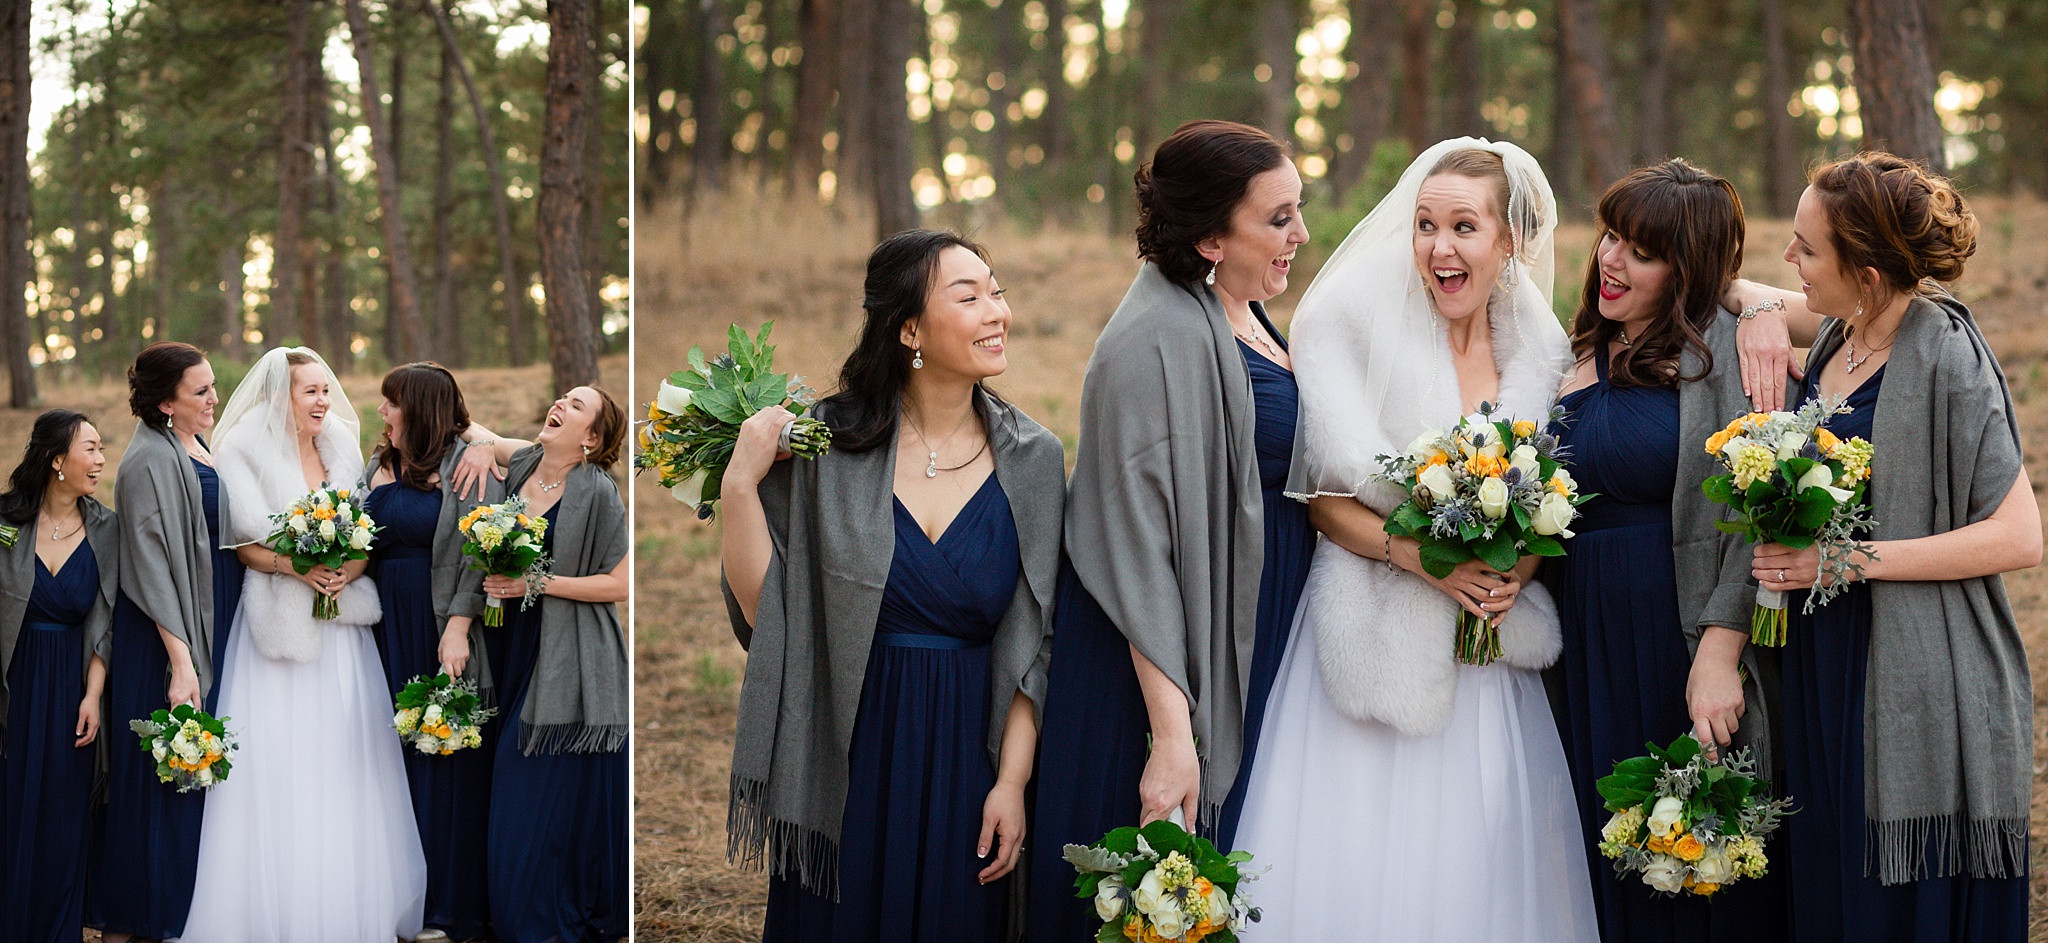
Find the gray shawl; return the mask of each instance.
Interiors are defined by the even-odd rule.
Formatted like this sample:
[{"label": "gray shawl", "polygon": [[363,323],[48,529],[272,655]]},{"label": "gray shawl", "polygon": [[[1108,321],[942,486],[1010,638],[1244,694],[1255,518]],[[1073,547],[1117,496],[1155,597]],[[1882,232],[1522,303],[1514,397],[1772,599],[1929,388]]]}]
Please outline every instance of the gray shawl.
[{"label": "gray shawl", "polygon": [[[469,639],[471,656],[462,677],[477,682],[488,703],[492,684],[481,625],[475,618],[480,615],[485,604],[480,590],[485,573],[471,568],[461,551],[464,541],[455,524],[474,507],[504,501],[505,486],[492,475],[484,475],[482,496],[469,500],[455,495],[454,473],[469,445],[457,439],[451,446],[439,466],[441,501],[431,552],[431,581],[432,605],[438,627],[444,632],[450,616],[472,617]],[[384,454],[381,450],[367,458],[358,491],[367,498]],[[407,487],[401,479],[393,482],[401,487]]]},{"label": "gray shawl", "polygon": [[[85,521],[86,541],[73,555],[82,552],[95,556],[99,570],[100,584],[98,596],[86,618],[81,661],[87,666],[95,654],[105,661],[110,659],[110,624],[122,568],[120,522],[116,514],[92,498],[81,498],[78,504]],[[35,581],[35,549],[37,529],[31,521],[11,548],[0,548],[0,735],[4,735],[8,714],[8,674]],[[0,736],[0,753],[4,753],[4,736]]]},{"label": "gray shawl", "polygon": [[[617,752],[625,748],[630,722],[628,696],[630,673],[624,633],[615,604],[578,602],[553,596],[542,596],[539,648],[520,717],[520,748],[525,754]],[[570,469],[558,503],[547,512],[553,544],[551,574],[575,578],[610,573],[630,552],[630,528],[616,482],[604,469],[583,462]],[[530,446],[512,457],[504,490],[514,494],[540,465],[542,447]]]},{"label": "gray shawl", "polygon": [[[836,897],[839,836],[848,785],[848,755],[870,650],[892,561],[895,449],[885,445],[859,454],[835,450],[813,461],[779,461],[759,487],[774,547],[752,626],[727,587],[725,593],[734,633],[749,650],[734,749],[728,827],[728,856],[745,866],[798,875],[805,888]],[[1058,565],[1065,468],[1060,441],[1020,411],[982,395],[976,400],[989,437],[998,482],[1008,498],[1019,541],[1022,575],[991,644],[989,756],[996,764],[1010,704],[1019,690],[1041,707],[1050,651],[1050,615]]]},{"label": "gray shawl", "polygon": [[1254,441],[1255,417],[1250,377],[1215,292],[1178,286],[1147,262],[1099,337],[1085,375],[1080,412],[1081,438],[1070,490],[1065,548],[1082,583],[1133,646],[1176,684],[1187,698],[1202,771],[1200,824],[1211,828],[1238,773],[1264,549],[1263,507]]},{"label": "gray shawl", "polygon": [[[2029,791],[2033,770],[2032,692],[2027,657],[2000,575],[1963,580],[1915,582],[1872,581],[1870,588],[1873,616],[1865,681],[1864,755],[1868,833],[1866,865],[1887,885],[1958,875],[2001,878],[2027,874]],[[1983,520],[2001,504],[2023,467],[2015,412],[2000,364],[1963,304],[1944,294],[1913,299],[1894,343],[1875,409],[1873,471],[1869,491],[1877,541],[1903,540],[1943,533]],[[1840,321],[1827,321],[1808,358],[1811,378],[1845,340]]]},{"label": "gray shawl", "polygon": [[[1732,508],[1706,500],[1701,483],[1724,470],[1703,444],[1730,421],[1751,411],[1753,402],[1742,392],[1740,361],[1736,345],[1738,321],[1732,313],[1721,309],[1703,335],[1713,358],[1713,371],[1705,372],[1705,361],[1689,347],[1680,355],[1681,375],[1704,377],[1680,384],[1679,460],[1672,502],[1673,549],[1681,623],[1690,649],[1695,653],[1705,626],[1716,625],[1748,632],[1757,588],[1751,578],[1752,547],[1740,536],[1720,533],[1712,522],[1735,517]],[[1766,779],[1774,767],[1772,728],[1778,705],[1777,652],[1746,644],[1741,659],[1748,675],[1743,685],[1746,710],[1734,746],[1749,746]]]},{"label": "gray shawl", "polygon": [[[213,690],[214,670],[211,660],[213,621],[212,543],[206,520],[201,487],[191,459],[173,432],[159,423],[140,422],[117,468],[115,483],[116,505],[120,513],[123,558],[138,564],[120,568],[121,590],[157,625],[187,645],[202,695]],[[217,514],[224,525],[230,518],[227,488],[219,489]]]}]

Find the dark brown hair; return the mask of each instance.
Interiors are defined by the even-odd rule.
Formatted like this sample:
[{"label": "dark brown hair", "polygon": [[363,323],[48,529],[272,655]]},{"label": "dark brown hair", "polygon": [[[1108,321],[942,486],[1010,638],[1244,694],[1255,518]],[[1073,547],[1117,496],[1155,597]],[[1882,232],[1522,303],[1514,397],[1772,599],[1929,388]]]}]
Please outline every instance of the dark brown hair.
[{"label": "dark brown hair", "polygon": [[617,462],[623,448],[627,426],[626,416],[611,395],[602,388],[595,385],[587,385],[600,398],[600,406],[589,427],[597,434],[598,443],[585,458],[587,462],[608,470]]},{"label": "dark brown hair", "polygon": [[1862,285],[1862,269],[1876,269],[1888,287],[1901,292],[1929,290],[1928,281],[1950,282],[1962,277],[1966,260],[1976,251],[1979,223],[1951,182],[1918,163],[1884,152],[1867,152],[1819,167],[1810,182],[1830,225],[1829,238],[1845,269]]},{"label": "dark brown hair", "polygon": [[205,355],[199,348],[181,342],[162,342],[151,345],[138,354],[127,372],[130,391],[129,404],[132,414],[145,422],[162,422],[164,415],[158,407],[175,398],[186,371],[207,361]]},{"label": "dark brown hair", "polygon": [[40,511],[45,494],[54,475],[53,461],[69,452],[80,428],[90,421],[85,414],[68,409],[56,408],[40,414],[35,421],[21,461],[9,476],[7,492],[0,493],[0,519],[19,525],[32,524]]},{"label": "dark brown hair", "polygon": [[417,362],[393,368],[382,380],[381,394],[400,409],[403,419],[400,441],[393,441],[389,426],[384,429],[376,452],[381,466],[389,469],[396,479],[417,490],[432,490],[432,480],[456,439],[470,425],[470,416],[457,382],[446,368],[434,362]]},{"label": "dark brown hair", "polygon": [[1196,250],[1198,242],[1229,232],[1233,213],[1256,176],[1280,166],[1288,157],[1287,147],[1262,130],[1247,125],[1219,120],[1201,120],[1185,123],[1157,147],[1151,160],[1140,166],[1134,177],[1138,219],[1136,234],[1139,256],[1157,265],[1167,278],[1181,285],[1193,285],[1207,273],[1211,263]]},{"label": "dark brown hair", "polygon": [[[1600,242],[1610,233],[1649,256],[1670,263],[1670,274],[1663,296],[1655,300],[1656,318],[1609,360],[1609,382],[1618,387],[1676,387],[1680,381],[1698,380],[1713,370],[1713,355],[1704,339],[1728,283],[1739,274],[1746,231],[1740,198],[1730,182],[1679,159],[1638,169],[1608,188],[1597,206],[1598,233],[1588,265],[1571,339],[1575,358],[1603,356],[1624,326],[1599,314]],[[1704,368],[1699,375],[1683,376],[1678,363],[1688,348],[1702,358]]]}]

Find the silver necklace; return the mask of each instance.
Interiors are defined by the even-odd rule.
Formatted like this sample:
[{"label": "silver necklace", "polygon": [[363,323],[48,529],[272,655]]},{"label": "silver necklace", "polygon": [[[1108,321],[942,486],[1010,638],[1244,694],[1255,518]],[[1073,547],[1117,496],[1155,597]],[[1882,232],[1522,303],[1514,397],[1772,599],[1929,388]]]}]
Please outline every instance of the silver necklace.
[{"label": "silver necklace", "polygon": [[1845,374],[1853,374],[1856,370],[1879,352],[1890,349],[1896,339],[1896,331],[1891,341],[1882,347],[1874,348],[1867,348],[1861,358],[1856,357],[1856,348],[1853,335],[1847,340],[1845,358],[1846,365]]},{"label": "silver necklace", "polygon": [[[988,443],[985,436],[976,453],[965,462],[951,467],[941,468],[937,465],[938,451],[932,448],[928,439],[907,409],[903,409],[902,414],[928,452],[928,463],[923,473],[928,479],[935,478],[941,472],[955,471],[973,464],[986,451]],[[961,429],[965,427],[967,420],[963,419],[961,424],[947,440],[949,444]]]},{"label": "silver necklace", "polygon": [[535,479],[541,490],[544,494],[551,492],[559,488],[566,483],[566,478],[551,484],[549,484],[536,473]]},{"label": "silver necklace", "polygon": [[1632,347],[1632,341],[1628,334],[1626,328],[1620,329],[1619,340],[1625,349]]},{"label": "silver necklace", "polygon": [[[53,540],[60,540],[64,538],[61,529],[61,522],[53,522],[52,527],[53,528],[51,538]],[[82,528],[84,522],[81,516],[79,523],[79,528]],[[77,533],[78,527],[72,531],[73,535]]]},{"label": "silver necklace", "polygon": [[1279,353],[1276,345],[1259,333],[1256,322],[1249,323],[1249,338],[1244,334],[1239,334],[1233,330],[1233,334],[1248,345],[1256,345],[1264,348],[1269,359],[1277,360]]}]

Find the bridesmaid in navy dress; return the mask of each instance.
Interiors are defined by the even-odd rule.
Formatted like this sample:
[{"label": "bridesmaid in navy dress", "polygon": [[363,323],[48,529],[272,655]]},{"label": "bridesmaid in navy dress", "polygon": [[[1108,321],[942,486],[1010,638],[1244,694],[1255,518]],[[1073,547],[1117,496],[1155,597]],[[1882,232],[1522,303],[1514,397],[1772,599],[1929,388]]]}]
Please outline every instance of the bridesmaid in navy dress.
[{"label": "bridesmaid in navy dress", "polygon": [[[381,527],[370,560],[383,611],[376,642],[393,695],[415,677],[431,677],[446,668],[457,676],[480,680],[485,672],[469,669],[470,633],[482,634],[486,653],[502,649],[502,629],[471,621],[481,611],[481,574],[465,566],[454,522],[478,503],[491,503],[502,497],[495,477],[486,473],[494,463],[488,430],[473,426],[453,375],[436,363],[416,363],[397,367],[384,377],[379,414],[387,425],[379,448],[366,465],[367,493],[362,504]],[[484,724],[484,746],[441,757],[405,750],[408,783],[429,871],[423,930],[417,941],[487,938],[490,917],[484,852],[489,812],[490,776],[500,722]],[[474,473],[473,501],[458,497],[468,480],[463,467]],[[474,427],[485,440],[465,446],[460,437]]]},{"label": "bridesmaid in navy dress", "polygon": [[[1775,864],[1788,872],[1794,938],[1887,941],[2018,941],[2028,938],[2027,811],[2033,752],[2028,723],[2033,709],[2026,659],[1999,574],[2039,564],[2042,543],[2039,514],[2024,466],[2002,371],[1966,309],[1931,280],[1954,281],[1974,248],[1977,223],[1949,182],[1891,154],[1867,153],[1817,169],[1798,207],[1786,260],[1798,267],[1805,297],[1790,299],[1793,343],[1812,342],[1803,399],[1845,399],[1850,412],[1832,416],[1826,427],[1842,439],[1861,435],[1875,447],[1867,493],[1876,528],[1855,558],[1865,569],[1843,593],[1809,615],[1801,613],[1820,561],[1817,552],[1767,544],[1756,548],[1753,574],[1764,587],[1788,592],[1787,644],[1783,650],[1785,782],[1799,809],[1786,821],[1787,847]],[[1932,770],[1917,762],[1900,767],[1898,744],[1952,753]],[[1967,823],[1913,832],[1896,825],[1936,817]],[[1928,802],[1928,786],[1955,800],[1947,810]],[[1919,707],[1911,714],[1893,708],[1903,692]],[[1826,314],[1816,337],[1808,325]]]},{"label": "bridesmaid in navy dress", "polygon": [[[1781,869],[1705,898],[1659,896],[1634,878],[1619,878],[1597,848],[1609,816],[1594,784],[1617,763],[1689,731],[1711,746],[1741,732],[1754,744],[1765,719],[1760,705],[1747,705],[1734,660],[1746,640],[1746,586],[1721,595],[1743,604],[1728,612],[1701,612],[1724,569],[1733,584],[1747,575],[1747,550],[1714,534],[1675,533],[1674,521],[1682,517],[1701,525],[1719,515],[1697,488],[1707,458],[1681,431],[1684,401],[1714,424],[1747,408],[1735,379],[1734,317],[1719,308],[1717,295],[1742,258],[1743,227],[1739,200],[1727,181],[1676,160],[1637,170],[1611,187],[1598,206],[1601,237],[1591,259],[1572,338],[1579,361],[1559,404],[1566,413],[1547,430],[1560,439],[1581,493],[1596,496],[1580,507],[1563,557],[1546,560],[1542,576],[1559,605],[1563,650],[1546,679],[1578,799],[1598,918],[1609,941],[1782,940],[1785,918]],[[1688,555],[1682,581],[1678,554],[1703,543],[1703,556]],[[1706,692],[1719,682],[1727,686],[1715,704]]]},{"label": "bridesmaid in navy dress", "polygon": [[[1208,360],[1145,346],[1114,350],[1108,337],[1099,343],[1089,371],[1157,367],[1162,359],[1191,369],[1215,360],[1219,384],[1249,384],[1253,424],[1243,429],[1222,414],[1209,434],[1219,447],[1251,450],[1258,466],[1261,567],[1241,573],[1220,549],[1209,563],[1233,585],[1257,585],[1256,613],[1250,624],[1212,625],[1208,631],[1250,641],[1251,659],[1241,709],[1223,707],[1241,727],[1241,749],[1230,781],[1204,785],[1195,738],[1185,719],[1152,713],[1150,699],[1191,709],[1178,685],[1149,662],[1136,664],[1134,646],[1070,563],[1061,565],[1045,726],[1056,733],[1042,742],[1034,827],[1041,833],[1033,856],[1028,934],[1033,943],[1086,939],[1102,926],[1090,903],[1072,896],[1073,869],[1061,857],[1064,843],[1092,843],[1114,828],[1167,817],[1169,811],[1221,806],[1210,834],[1226,850],[1232,843],[1263,717],[1305,583],[1316,539],[1305,505],[1284,495],[1293,453],[1298,398],[1287,349],[1262,305],[1287,289],[1287,260],[1309,236],[1299,214],[1299,182],[1280,145],[1255,129],[1221,122],[1199,122],[1179,128],[1139,173],[1140,253],[1148,262],[1139,280],[1162,278],[1183,292],[1174,342],[1212,350]],[[1247,502],[1223,482],[1176,481],[1172,500],[1242,508]],[[1078,484],[1090,452],[1121,449],[1118,437],[1083,425]],[[1117,336],[1140,345],[1159,343],[1157,332],[1136,329]],[[1178,408],[1174,403],[1127,403],[1118,408],[1158,411]],[[1207,671],[1236,676],[1238,665],[1218,663]],[[1189,659],[1212,657],[1189,644]],[[1209,649],[1242,651],[1244,641]],[[1226,357],[1244,369],[1221,366]]]},{"label": "bridesmaid in navy dress", "polygon": [[[1005,941],[1013,868],[1023,835],[1024,793],[1036,734],[1032,692],[1041,690],[1045,606],[1056,560],[1063,465],[1056,439],[984,390],[980,381],[1002,372],[1009,312],[980,249],[951,233],[911,231],[886,240],[869,259],[866,329],[842,376],[842,393],[820,405],[819,415],[835,429],[833,450],[814,462],[776,463],[776,440],[789,414],[772,408],[748,420],[724,480],[725,570],[736,632],[752,646],[735,762],[735,782],[804,801],[756,811],[749,786],[735,787],[735,817],[806,828],[808,845],[837,852],[823,867],[790,862],[773,846],[764,940],[786,942]],[[847,519],[846,548],[891,546],[890,555],[866,554],[849,580],[859,598],[834,596],[835,582],[806,583],[804,552],[837,559],[836,543],[805,548],[803,534],[834,518]],[[822,738],[788,730],[804,723],[799,710],[827,729],[850,727],[843,753],[801,749]],[[805,808],[822,807],[827,776],[845,788],[833,823],[804,820]],[[817,701],[789,689],[822,664],[833,695]],[[775,757],[761,776],[741,759],[756,742]],[[794,744],[814,775],[780,774]],[[858,677],[831,669],[860,654]],[[782,576],[770,578],[769,544],[773,544]],[[822,611],[807,610],[813,589],[824,592]],[[768,673],[778,648],[785,668]]]},{"label": "bridesmaid in navy dress", "polygon": [[627,599],[627,525],[623,503],[608,470],[620,455],[628,423],[606,392],[579,386],[555,401],[534,446],[512,455],[506,488],[528,499],[529,515],[549,521],[542,544],[553,565],[534,605],[520,608],[528,587],[524,578],[487,575],[482,591],[505,604],[503,657],[491,652],[502,725],[493,752],[486,855],[492,932],[503,943],[584,940],[600,943],[625,938],[630,920],[628,892],[627,662],[616,604]]},{"label": "bridesmaid in navy dress", "polygon": [[113,620],[108,686],[109,765],[106,803],[96,820],[95,863],[88,888],[87,921],[110,943],[122,943],[131,936],[165,940],[182,932],[193,893],[205,792],[182,793],[160,782],[127,723],[178,702],[212,707],[244,572],[233,550],[221,549],[223,497],[203,435],[213,427],[216,396],[213,373],[203,354],[189,345],[165,341],[141,352],[130,371],[130,408],[140,421],[117,472],[117,502],[123,510],[124,547],[139,564],[125,569]]},{"label": "bridesmaid in navy dress", "polygon": [[19,530],[0,546],[0,571],[8,588],[0,600],[0,671],[5,676],[0,711],[5,740],[0,742],[0,939],[30,943],[77,941],[83,921],[88,820],[106,669],[106,642],[120,559],[115,514],[92,498],[105,463],[97,430],[78,412],[59,408],[39,415],[23,458],[0,497],[0,523]]}]

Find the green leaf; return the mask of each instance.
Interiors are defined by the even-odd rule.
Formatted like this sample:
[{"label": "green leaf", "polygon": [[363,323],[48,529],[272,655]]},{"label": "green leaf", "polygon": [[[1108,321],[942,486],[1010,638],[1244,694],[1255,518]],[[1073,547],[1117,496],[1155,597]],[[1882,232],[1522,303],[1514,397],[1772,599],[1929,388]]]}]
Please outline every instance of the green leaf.
[{"label": "green leaf", "polygon": [[1745,496],[1747,501],[1752,505],[1767,505],[1780,496],[1780,492],[1770,478],[1758,478],[1746,491]]},{"label": "green leaf", "polygon": [[751,376],[754,370],[754,355],[752,341],[748,334],[736,324],[729,324],[728,329],[729,352],[738,366],[743,376]]},{"label": "green leaf", "polygon": [[688,352],[687,361],[694,372],[704,376],[708,371],[706,359],[700,346],[693,345]]},{"label": "green leaf", "polygon": [[1750,527],[1745,523],[1738,521],[1733,522],[1720,520],[1713,521],[1715,527],[1723,533],[1741,535],[1749,535]]},{"label": "green leaf", "polygon": [[1539,535],[1532,535],[1525,541],[1524,552],[1532,555],[1552,557],[1565,555],[1565,549],[1561,542],[1553,536]]},{"label": "green leaf", "polygon": [[1076,898],[1091,898],[1096,895],[1100,882],[1106,876],[1101,872],[1088,871],[1080,873],[1076,879]]},{"label": "green leaf", "polygon": [[1139,833],[1137,828],[1125,826],[1115,829],[1108,833],[1099,844],[1105,849],[1124,855],[1136,854],[1137,848],[1136,839]]},{"label": "green leaf", "polygon": [[1702,491],[1709,500],[1717,503],[1728,504],[1733,500],[1735,492],[1731,475],[1718,475],[1706,479],[1702,484]]},{"label": "green leaf", "polygon": [[1817,532],[1823,527],[1834,513],[1837,506],[1836,499],[1823,488],[1813,487],[1800,493],[1796,501],[1797,509],[1794,519],[1794,524],[1803,530]]},{"label": "green leaf", "polygon": [[1496,532],[1494,536],[1483,542],[1475,549],[1479,558],[1495,570],[1505,573],[1512,570],[1520,560],[1513,537],[1504,529]]},{"label": "green leaf", "polygon": [[1420,549],[1420,560],[1426,572],[1438,579],[1444,579],[1459,564],[1474,558],[1473,553],[1462,543],[1424,540]]}]

